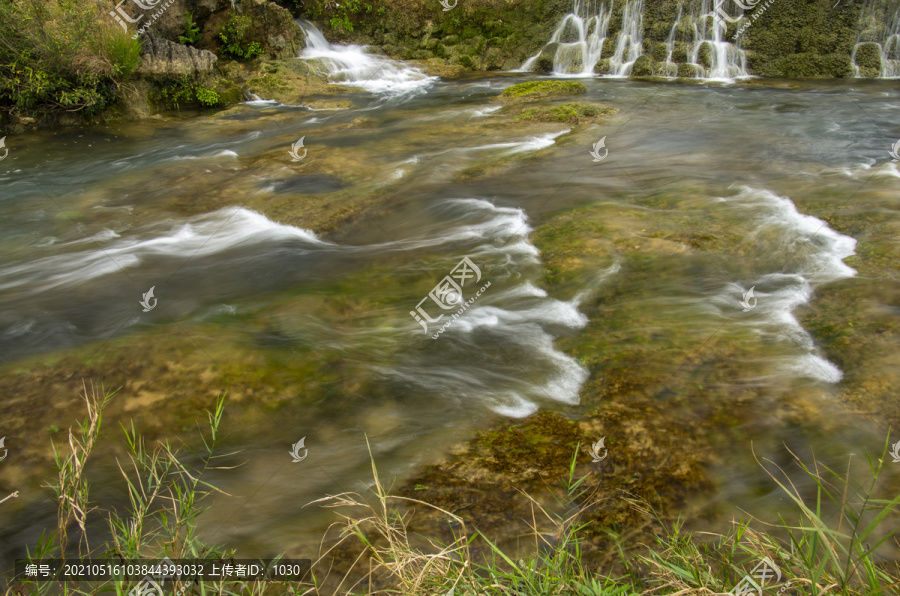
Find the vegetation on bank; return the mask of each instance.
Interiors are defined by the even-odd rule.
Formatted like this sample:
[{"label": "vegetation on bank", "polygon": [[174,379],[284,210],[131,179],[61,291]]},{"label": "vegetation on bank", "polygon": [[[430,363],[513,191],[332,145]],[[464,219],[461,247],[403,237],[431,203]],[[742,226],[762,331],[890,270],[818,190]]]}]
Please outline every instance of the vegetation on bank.
[{"label": "vegetation on bank", "polygon": [[120,28],[106,15],[98,3],[79,0],[2,0],[0,4],[0,111],[16,111],[27,114],[52,111],[81,112],[86,115],[98,114],[115,102],[118,90],[132,75],[141,63],[141,44]]},{"label": "vegetation on bank", "polygon": [[[382,594],[433,595],[628,596],[642,594],[723,594],[737,587],[751,570],[764,563],[773,577],[763,586],[768,594],[871,596],[896,593],[900,580],[897,563],[884,560],[878,553],[894,538],[900,496],[879,498],[889,443],[887,439],[879,457],[867,456],[870,480],[863,486],[852,479],[817,462],[808,465],[795,455],[793,464],[803,477],[794,478],[770,461],[766,471],[796,509],[775,526],[741,518],[726,534],[687,532],[680,521],[668,526],[659,517],[656,543],[628,553],[616,533],[607,528],[616,545],[613,564],[597,567],[586,533],[585,514],[604,499],[621,497],[643,516],[655,517],[647,503],[628,495],[605,495],[585,482],[589,474],[579,476],[579,443],[551,501],[531,498],[531,545],[512,553],[457,514],[415,498],[391,495],[381,482],[373,459],[371,494],[345,493],[320,499],[313,503],[337,510],[340,520],[323,540],[324,549],[306,582],[175,581],[176,594]],[[30,560],[55,557],[135,560],[170,558],[228,559],[240,555],[234,548],[210,544],[198,537],[198,521],[211,494],[224,494],[205,478],[209,471],[232,469],[227,463],[235,453],[216,454],[223,440],[220,429],[224,413],[224,395],[208,413],[208,430],[200,434],[200,449],[178,448],[165,441],[149,447],[134,426],[121,426],[129,461],[118,464],[129,505],[126,510],[102,509],[91,500],[86,470],[102,429],[104,408],[115,395],[83,387],[88,417],[69,431],[67,444],[53,445],[58,477],[48,485],[57,503],[57,528],[44,532],[29,553]],[[11,581],[4,594],[126,594],[128,582],[101,582],[85,585]],[[435,511],[447,521],[445,536],[415,536],[407,530],[412,515],[423,508]],[[107,538],[95,544],[97,518],[104,518]]]}]

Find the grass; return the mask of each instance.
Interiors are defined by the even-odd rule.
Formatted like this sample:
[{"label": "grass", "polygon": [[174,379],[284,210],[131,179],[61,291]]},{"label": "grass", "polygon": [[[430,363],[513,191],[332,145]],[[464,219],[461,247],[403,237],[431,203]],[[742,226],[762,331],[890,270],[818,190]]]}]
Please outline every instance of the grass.
[{"label": "grass", "polygon": [[[888,439],[879,458],[867,455],[869,481],[861,485],[851,478],[850,467],[842,474],[814,461],[809,465],[793,454],[797,478],[770,462],[759,462],[794,507],[796,517],[771,524],[743,518],[724,533],[686,532],[680,520],[668,528],[645,503],[632,498],[628,503],[646,516],[655,517],[661,530],[646,550],[628,552],[613,532],[615,570],[591,568],[587,533],[589,512],[603,500],[577,473],[578,444],[567,473],[546,503],[526,495],[531,504],[531,542],[519,552],[510,553],[458,515],[418,499],[392,495],[381,482],[373,457],[371,493],[346,492],[312,502],[335,511],[339,519],[326,533],[309,582],[258,582],[245,585],[226,581],[174,584],[177,594],[401,594],[413,596],[554,596],[711,595],[728,593],[765,558],[778,567],[780,576],[763,586],[765,594],[868,596],[896,594],[900,585],[898,565],[881,554],[897,531],[897,512],[900,496],[881,498]],[[208,414],[208,430],[200,434],[201,449],[178,449],[163,441],[149,447],[132,426],[121,426],[128,459],[118,465],[130,505],[122,513],[91,502],[86,470],[102,427],[104,408],[115,395],[83,386],[87,418],[69,430],[66,443],[54,446],[58,477],[49,485],[57,503],[57,527],[49,534],[45,531],[29,553],[29,559],[76,557],[136,559],[147,558],[229,558],[237,554],[232,549],[203,542],[197,535],[197,523],[209,495],[224,493],[203,478],[209,470],[230,470],[216,461],[235,454],[215,454],[222,438],[219,430],[224,413],[224,395]],[[60,583],[10,583],[4,594],[126,594],[131,585],[110,580],[86,589]],[[447,521],[449,540],[410,533],[410,517],[422,506],[437,512]],[[108,539],[91,547],[87,536],[97,518],[105,519]],[[800,489],[799,479],[808,480],[809,489]],[[351,553],[349,566],[341,556]]]},{"label": "grass", "polygon": [[140,62],[141,43],[115,23],[101,4],[79,0],[5,0],[0,3],[0,110],[28,113],[60,111],[98,113],[115,100],[118,86],[131,77]]}]

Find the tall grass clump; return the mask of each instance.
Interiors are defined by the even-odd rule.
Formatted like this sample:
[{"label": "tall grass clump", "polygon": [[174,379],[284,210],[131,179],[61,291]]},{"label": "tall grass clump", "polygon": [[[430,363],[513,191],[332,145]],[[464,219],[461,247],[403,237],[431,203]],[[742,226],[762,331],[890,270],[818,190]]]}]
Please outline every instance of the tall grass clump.
[{"label": "tall grass clump", "polygon": [[[680,519],[668,525],[644,503],[627,495],[621,497],[663,527],[654,544],[629,554],[611,530],[619,576],[610,569],[590,569],[584,560],[584,532],[591,524],[584,516],[598,501],[597,493],[584,489],[585,476],[576,478],[577,449],[555,505],[544,506],[528,495],[533,513],[530,525],[534,539],[533,549],[524,558],[505,551],[480,531],[468,529],[463,518],[419,500],[387,494],[372,463],[374,482],[370,499],[350,492],[320,500],[327,507],[341,508],[340,537],[330,550],[355,537],[362,549],[354,565],[362,560],[364,573],[357,572],[351,586],[348,571],[338,588],[341,594],[391,594],[455,596],[627,596],[645,594],[713,596],[731,594],[745,576],[766,558],[775,563],[781,575],[761,587],[769,596],[876,596],[900,593],[900,575],[897,563],[878,554],[897,531],[897,513],[900,497],[878,498],[878,492],[888,490],[883,481],[887,443],[880,459],[867,456],[870,479],[864,486],[852,480],[849,469],[842,475],[816,461],[809,466],[793,453],[798,474],[811,480],[812,495],[804,494],[786,470],[767,471],[777,486],[787,494],[799,518],[781,518],[777,524],[765,524],[755,519],[741,519],[726,533],[686,532]],[[448,544],[431,538],[411,537],[408,528],[411,505],[424,506],[443,514],[454,532]]]},{"label": "tall grass clump", "polygon": [[[116,561],[146,559],[229,559],[235,555],[235,550],[204,542],[197,534],[198,518],[206,509],[205,501],[213,494],[226,494],[204,478],[211,470],[228,470],[228,466],[218,465],[217,460],[233,456],[236,452],[220,454],[215,453],[223,438],[220,431],[224,410],[224,395],[217,401],[213,410],[208,411],[208,430],[200,434],[200,449],[183,446],[180,450],[165,440],[150,446],[132,426],[121,425],[128,458],[117,464],[127,495],[127,506],[121,509],[103,508],[90,500],[90,487],[86,470],[101,433],[104,409],[114,395],[85,386],[83,396],[88,416],[68,432],[68,441],[62,445],[53,445],[58,477],[49,484],[58,505],[57,527],[52,531],[44,531],[35,547],[28,550],[28,559],[66,558],[70,560],[89,558]],[[225,580],[195,582],[185,579],[166,586],[180,594],[214,594],[219,595],[300,593],[296,582],[252,582],[249,589],[241,581]],[[76,584],[59,581],[39,582],[18,580],[9,585],[6,594],[64,594],[76,596],[108,593],[125,596],[137,581],[107,581]],[[89,536],[104,538],[91,545]]]}]

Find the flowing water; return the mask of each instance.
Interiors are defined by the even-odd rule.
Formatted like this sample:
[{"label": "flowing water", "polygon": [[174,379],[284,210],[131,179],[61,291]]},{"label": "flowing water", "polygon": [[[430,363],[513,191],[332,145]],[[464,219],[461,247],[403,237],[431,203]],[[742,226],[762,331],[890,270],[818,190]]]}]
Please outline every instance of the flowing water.
[{"label": "flowing water", "polygon": [[[528,72],[534,69],[541,54],[550,46],[555,46],[552,73],[557,76],[589,77],[594,75],[597,64],[604,58],[609,60],[607,77],[614,78],[630,77],[636,60],[644,53],[644,5],[642,0],[624,0],[620,24],[612,44],[606,44],[610,22],[613,17],[615,0],[586,2],[575,0],[571,12],[565,15],[542,50],[526,60],[519,70]],[[679,3],[677,14],[666,42],[667,55],[660,71],[652,74],[672,79],[678,75],[677,63],[673,58],[677,41],[685,46],[685,54],[681,61],[695,67],[694,74],[687,78],[697,78],[710,81],[729,82],[749,77],[745,52],[724,39],[726,22],[717,10],[713,0],[686,0]],[[729,8],[738,13],[732,16],[740,16],[742,9]],[[706,57],[701,61],[701,52],[706,52]]]},{"label": "flowing water", "polygon": [[860,69],[857,63],[857,55],[861,43],[874,43],[879,51],[881,66],[878,78],[900,78],[900,6],[894,0],[868,0],[860,13],[859,24],[859,33],[851,57],[855,76],[860,76]]},{"label": "flowing water", "polygon": [[[862,374],[802,324],[800,315],[829,287],[866,288],[857,272],[858,234],[900,225],[899,172],[887,153],[893,141],[883,124],[900,120],[900,90],[877,84],[811,83],[800,88],[689,85],[585,78],[588,94],[579,98],[621,108],[609,126],[513,123],[496,98],[505,87],[533,76],[503,74],[439,81],[400,64],[328,44],[308,28],[310,46],[301,58],[324,61],[338,81],[355,87],[350,108],[325,110],[255,101],[219,114],[92,128],[73,128],[9,137],[10,156],[0,164],[0,354],[8,378],[46,379],[63,356],[84,363],[63,379],[42,386],[43,400],[72,405],[71,381],[96,371],[121,390],[122,412],[169,439],[195,437],[196,421],[178,413],[185,403],[205,408],[228,389],[227,446],[242,450],[238,468],[213,476],[236,499],[220,498],[200,523],[203,537],[239,547],[247,557],[282,551],[308,556],[331,517],[304,504],[327,493],[359,488],[369,481],[367,440],[384,475],[402,478],[479,429],[548,409],[579,416],[586,380],[601,373],[585,363],[602,349],[610,366],[650,340],[668,342],[640,364],[646,373],[671,375],[670,388],[694,387],[697,411],[732,395],[753,395],[758,419],[741,426],[763,443],[802,437],[811,447],[843,454],[873,436],[838,418],[826,432],[813,417],[782,426],[784,413],[768,407],[773,395],[815,394],[822,408],[838,408],[843,383]],[[55,508],[23,460],[13,457],[2,466],[19,466],[16,509],[1,509],[4,566],[51,523]],[[750,480],[759,474],[749,456],[719,463],[717,500],[752,508],[769,506]],[[727,343],[703,345],[715,356],[733,363],[729,375],[707,367],[688,380],[676,375],[671,356],[712,335]],[[548,283],[537,235],[567,213],[597,225],[587,234],[576,221],[561,238],[541,237],[556,263],[581,263],[563,284]],[[456,318],[429,295],[465,258],[478,269],[462,288],[469,307]],[[888,297],[876,296],[819,315],[830,327],[878,313],[894,322],[899,315]],[[112,456],[98,456],[96,497],[122,498]],[[897,361],[869,359],[887,388],[896,377]],[[589,55],[603,24],[602,14],[578,35]],[[341,226],[325,226],[312,217],[340,205]],[[309,459],[293,464],[287,450],[304,436]],[[605,136],[609,155],[599,164],[588,154],[594,141]],[[50,408],[39,422],[41,442],[48,424],[69,425]],[[579,337],[597,328],[608,343],[580,347]],[[0,429],[13,455],[22,438],[15,427]],[[307,154],[294,162],[288,150],[302,136]],[[896,240],[867,236],[871,253]],[[689,246],[713,241],[721,258]],[[4,413],[25,426],[30,408]],[[631,58],[631,40],[621,44],[622,69]],[[152,286],[155,294],[150,311],[138,304]],[[370,200],[368,216],[353,216],[355,206]],[[418,306],[438,323],[419,324]]]}]

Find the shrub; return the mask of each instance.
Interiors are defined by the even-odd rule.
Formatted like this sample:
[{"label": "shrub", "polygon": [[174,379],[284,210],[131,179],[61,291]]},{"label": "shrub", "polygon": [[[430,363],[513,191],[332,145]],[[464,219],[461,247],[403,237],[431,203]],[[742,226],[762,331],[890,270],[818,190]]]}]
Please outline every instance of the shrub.
[{"label": "shrub", "polygon": [[252,25],[252,20],[248,17],[233,13],[224,25],[219,34],[220,39],[223,43],[223,50],[237,60],[246,61],[250,60],[263,53],[261,45],[258,41],[251,40],[248,35],[248,31]]}]

